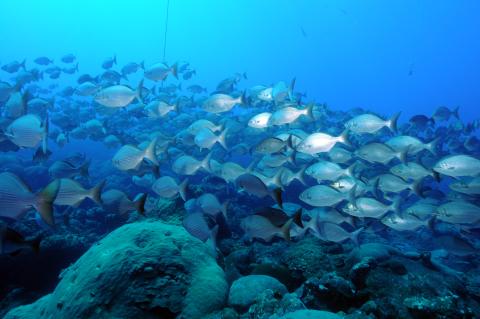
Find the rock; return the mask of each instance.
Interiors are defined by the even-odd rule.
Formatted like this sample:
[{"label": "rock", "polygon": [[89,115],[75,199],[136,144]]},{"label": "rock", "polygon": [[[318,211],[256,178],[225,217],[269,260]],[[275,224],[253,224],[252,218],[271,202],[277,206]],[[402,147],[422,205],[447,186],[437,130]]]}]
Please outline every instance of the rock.
[{"label": "rock", "polygon": [[349,264],[354,264],[360,262],[366,258],[373,260],[378,263],[386,261],[391,258],[392,255],[396,254],[396,250],[392,247],[384,244],[374,243],[369,243],[367,244],[363,244],[359,246],[354,248],[350,253],[347,259]]},{"label": "rock", "polygon": [[419,296],[407,298],[405,299],[404,304],[406,306],[413,318],[463,318],[473,318],[474,314],[460,302],[459,297],[455,295],[450,295],[448,296],[435,297],[430,299]]},{"label": "rock", "polygon": [[231,283],[235,280],[241,277],[244,275],[248,274],[250,265],[251,254],[249,249],[244,248],[242,249],[237,249],[227,256],[226,256],[224,260],[226,277],[228,282]]},{"label": "rock", "polygon": [[383,267],[387,267],[389,269],[395,274],[400,275],[404,275],[408,272],[404,264],[397,260],[389,260],[382,264]]},{"label": "rock", "polygon": [[373,268],[375,268],[375,261],[368,257],[363,259],[352,267],[349,273],[349,277],[350,279],[357,289],[361,289],[365,288],[368,275]]},{"label": "rock", "polygon": [[364,313],[369,314],[374,314],[378,312],[378,307],[374,300],[371,300],[362,305],[361,309]]},{"label": "rock", "polygon": [[13,309],[6,315],[5,319],[54,318],[177,318],[204,318],[208,314],[223,307],[228,293],[228,287],[223,271],[218,265],[205,244],[189,235],[182,227],[168,225],[157,221],[128,224],[114,231],[91,248],[74,264],[62,273],[61,280],[52,294],[47,295],[32,304]]},{"label": "rock", "polygon": [[343,278],[334,273],[329,273],[319,278],[311,278],[305,282],[302,288],[302,292],[301,299],[307,308],[320,309],[327,309],[335,311],[346,310],[352,307],[362,304],[366,301],[367,296],[360,294],[358,294],[352,282]]},{"label": "rock", "polygon": [[280,256],[282,256],[281,261],[291,272],[298,272],[303,275],[307,279],[314,276],[320,277],[325,273],[334,270],[332,259],[335,260],[332,256],[324,252],[324,244],[319,240],[313,237],[307,237],[301,241],[290,244],[287,248],[283,248]]},{"label": "rock", "polygon": [[285,285],[289,291],[293,291],[302,285],[304,281],[299,275],[291,271],[287,268],[282,265],[276,264],[271,264],[265,263],[267,264],[251,264],[252,270],[250,274],[259,275],[266,275],[275,278]]},{"label": "rock", "polygon": [[257,296],[253,305],[249,308],[248,313],[248,318],[265,319],[270,319],[274,315],[282,315],[298,310],[304,309],[306,308],[296,294],[286,294],[282,297],[271,290],[267,289]]},{"label": "rock", "polygon": [[282,296],[288,292],[285,286],[276,279],[272,277],[263,275],[247,275],[236,280],[231,284],[228,300],[228,304],[236,309],[245,310],[256,301],[254,300],[259,294],[268,289],[272,290],[276,295]]},{"label": "rock", "polygon": [[299,311],[292,312],[280,317],[277,318],[279,319],[341,319],[344,317],[334,313],[326,311],[312,310],[297,310]]}]

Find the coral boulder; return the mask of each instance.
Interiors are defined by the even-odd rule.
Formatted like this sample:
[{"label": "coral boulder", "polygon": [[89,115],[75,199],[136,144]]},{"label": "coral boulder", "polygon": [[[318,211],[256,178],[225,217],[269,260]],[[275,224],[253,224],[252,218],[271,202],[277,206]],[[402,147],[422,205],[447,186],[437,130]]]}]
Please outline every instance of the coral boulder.
[{"label": "coral boulder", "polygon": [[13,309],[6,315],[6,319],[51,318],[201,318],[223,307],[228,294],[228,287],[223,270],[218,266],[208,247],[203,243],[189,235],[182,227],[157,222],[139,222],[126,225],[114,231],[88,250],[78,261],[62,273],[60,282],[52,293],[32,304]]}]

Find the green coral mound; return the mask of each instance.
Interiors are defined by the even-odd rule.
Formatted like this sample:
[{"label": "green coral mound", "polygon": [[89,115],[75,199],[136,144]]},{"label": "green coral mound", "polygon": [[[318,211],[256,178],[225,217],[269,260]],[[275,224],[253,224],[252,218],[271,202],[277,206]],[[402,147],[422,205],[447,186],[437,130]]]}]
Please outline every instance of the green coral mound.
[{"label": "green coral mound", "polygon": [[209,247],[186,232],[182,227],[156,222],[139,222],[126,225],[114,231],[88,250],[78,261],[62,273],[60,281],[53,293],[43,297],[33,304],[19,307],[12,310],[6,315],[5,319],[54,318],[157,318],[161,317],[170,318],[178,316],[186,318],[201,318],[223,307],[228,294],[228,287],[223,270],[219,267]]}]

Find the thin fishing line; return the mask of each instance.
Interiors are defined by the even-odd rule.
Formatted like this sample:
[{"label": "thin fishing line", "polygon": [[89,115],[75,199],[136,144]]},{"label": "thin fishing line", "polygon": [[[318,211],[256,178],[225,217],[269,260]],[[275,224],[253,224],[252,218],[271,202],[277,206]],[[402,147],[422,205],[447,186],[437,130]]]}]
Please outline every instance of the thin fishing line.
[{"label": "thin fishing line", "polygon": [[169,4],[170,0],[167,0],[166,14],[165,25],[164,40],[163,57],[163,61],[166,62],[165,60],[166,54],[167,36],[168,27],[169,13]]}]

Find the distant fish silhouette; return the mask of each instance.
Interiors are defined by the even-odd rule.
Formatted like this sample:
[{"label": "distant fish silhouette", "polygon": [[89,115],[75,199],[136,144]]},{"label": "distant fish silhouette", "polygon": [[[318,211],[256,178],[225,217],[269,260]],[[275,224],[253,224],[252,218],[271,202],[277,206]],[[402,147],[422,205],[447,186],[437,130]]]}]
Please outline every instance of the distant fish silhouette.
[{"label": "distant fish silhouette", "polygon": [[307,36],[307,34],[302,26],[300,26],[300,29],[303,36],[304,37],[306,38]]},{"label": "distant fish silhouette", "polygon": [[414,65],[415,67],[414,63],[411,63],[409,67],[408,76],[412,76],[414,73]]}]

